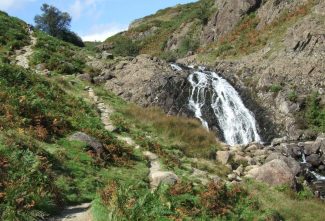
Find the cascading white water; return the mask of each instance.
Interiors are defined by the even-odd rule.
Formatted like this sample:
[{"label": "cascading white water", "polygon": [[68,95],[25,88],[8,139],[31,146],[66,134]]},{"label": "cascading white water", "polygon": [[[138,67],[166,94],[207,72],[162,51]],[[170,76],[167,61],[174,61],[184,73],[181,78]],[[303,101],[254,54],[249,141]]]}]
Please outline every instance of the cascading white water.
[{"label": "cascading white water", "polygon": [[311,171],[311,174],[315,176],[313,177],[315,177],[317,181],[325,181],[325,176],[323,176],[319,174],[315,173],[317,172]]},{"label": "cascading white water", "polygon": [[198,72],[197,73],[197,77],[195,82],[195,78],[194,80],[195,75],[191,74],[188,79],[192,86],[191,94],[189,98],[189,108],[193,111],[196,118],[200,119],[203,125],[206,129],[209,129],[207,121],[204,120],[202,116],[202,112],[201,110],[202,108],[205,104],[205,99],[206,95],[205,93],[206,89],[208,86],[208,82],[207,78],[204,77],[204,73]]},{"label": "cascading white water", "polygon": [[[208,124],[202,114],[202,108],[204,105],[210,105],[218,121],[218,125],[223,132],[225,142],[230,145],[241,144],[246,144],[252,142],[260,142],[261,140],[257,131],[255,119],[248,109],[245,106],[236,90],[224,79],[219,76],[214,72],[205,71],[201,68],[200,71],[196,71],[189,75],[188,79],[192,87],[191,90],[191,94],[189,100],[189,107],[194,113],[196,118],[200,119],[204,127],[208,128]],[[209,91],[212,95],[209,104],[206,104],[206,93]]]}]

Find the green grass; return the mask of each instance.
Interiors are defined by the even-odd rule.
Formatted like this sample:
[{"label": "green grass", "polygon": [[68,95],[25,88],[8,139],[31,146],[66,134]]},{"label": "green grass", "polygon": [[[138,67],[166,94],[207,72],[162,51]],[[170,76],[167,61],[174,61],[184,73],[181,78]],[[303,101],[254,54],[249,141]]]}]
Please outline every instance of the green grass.
[{"label": "green grass", "polygon": [[272,93],[277,93],[282,90],[282,86],[277,84],[274,84],[270,86],[269,91],[274,92]]},{"label": "green grass", "polygon": [[[59,208],[67,204],[72,204],[94,200],[97,189],[104,186],[104,174],[108,166],[126,166],[132,163],[132,152],[127,149],[109,132],[104,129],[99,117],[92,105],[81,99],[81,86],[76,85],[76,88],[64,89],[70,84],[58,82],[60,78],[47,79],[30,71],[12,65],[0,64],[0,84],[1,88],[0,97],[0,121],[1,155],[0,216],[2,220],[37,220],[45,215],[57,212]],[[95,137],[104,144],[105,152],[102,160],[98,159],[81,143],[68,141],[65,137],[76,131],[83,131]]]},{"label": "green grass", "polygon": [[150,134],[154,137],[160,137],[159,145],[168,146],[173,148],[182,150],[187,156],[195,157],[210,157],[210,154],[217,149],[219,145],[214,134],[205,130],[197,120],[174,116],[168,116],[158,108],[142,108],[136,105],[128,104],[115,95],[105,92],[100,87],[94,90],[99,95],[116,110],[112,117],[113,122],[120,132],[131,133],[134,139],[138,141],[142,145],[148,148],[156,149],[155,143],[156,141],[147,142],[146,135]]},{"label": "green grass", "polygon": [[269,208],[277,211],[282,220],[295,221],[307,221],[312,220],[319,221],[323,220],[325,216],[324,204],[325,203],[317,199],[309,198],[301,200],[296,194],[291,191],[291,195],[289,195],[281,189],[277,188],[273,188],[263,184],[250,181],[246,183],[248,191],[255,197],[257,198],[261,205],[261,208]]},{"label": "green grass", "polygon": [[[177,57],[184,57],[188,51],[195,51],[198,47],[198,33],[202,28],[202,26],[206,24],[209,17],[216,9],[214,6],[214,1],[210,0],[202,0],[195,3],[191,3],[177,6],[172,8],[168,8],[160,11],[153,15],[145,17],[139,25],[132,29],[126,32],[109,38],[105,41],[106,43],[114,46],[124,38],[124,42],[130,42],[126,45],[133,45],[133,47],[139,49],[140,54],[150,54],[152,55],[166,57],[164,52],[166,44],[168,40],[176,30],[179,30],[182,24],[193,22],[190,33],[187,33],[187,38],[182,43],[179,49],[176,50]],[[146,36],[140,40],[136,39],[136,36],[152,29],[154,27],[158,28],[153,33]]]},{"label": "green grass", "polygon": [[9,15],[4,12],[0,11],[0,34],[1,32],[0,39],[0,62],[10,63],[9,62],[9,58],[12,53],[16,50],[21,48],[26,45],[28,45],[30,40],[29,37],[27,30],[27,24],[17,18],[12,17],[8,16]]},{"label": "green grass", "polygon": [[73,74],[82,73],[85,67],[86,67],[85,63],[86,55],[85,50],[81,50],[81,49],[68,43],[62,41],[48,35],[42,32],[36,32],[37,40],[37,44],[35,45],[34,52],[31,59],[31,63],[34,67],[39,64],[44,64],[46,69],[55,72],[59,74]]},{"label": "green grass", "polygon": [[318,93],[314,93],[309,96],[307,101],[307,105],[305,108],[305,116],[307,120],[308,126],[310,128],[316,131],[321,132],[325,132],[325,107],[320,104],[320,100],[319,95]]}]

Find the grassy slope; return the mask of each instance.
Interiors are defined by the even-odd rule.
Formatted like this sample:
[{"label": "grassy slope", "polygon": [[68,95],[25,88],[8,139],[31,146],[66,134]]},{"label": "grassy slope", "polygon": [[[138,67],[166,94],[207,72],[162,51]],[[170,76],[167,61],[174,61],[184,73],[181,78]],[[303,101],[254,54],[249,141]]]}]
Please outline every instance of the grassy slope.
[{"label": "grassy slope", "polygon": [[[129,104],[99,87],[95,90],[105,101],[117,110],[114,120],[120,134],[132,137],[143,148],[158,153],[164,167],[175,171],[183,182],[171,188],[162,186],[158,191],[152,193],[148,188],[147,165],[140,152],[116,140],[116,134],[105,131],[93,106],[86,98],[86,93],[83,89],[85,85],[73,76],[55,75],[49,79],[16,66],[0,63],[0,182],[0,219],[5,220],[36,220],[45,215],[54,213],[67,204],[74,204],[95,199],[93,210],[95,220],[104,220],[101,217],[109,217],[105,220],[167,220],[171,219],[200,220],[261,220],[278,216],[271,204],[267,204],[263,198],[252,198],[252,191],[241,187],[231,187],[211,185],[207,188],[202,186],[195,178],[191,178],[188,165],[222,176],[228,171],[214,161],[204,160],[193,161],[191,157],[208,155],[200,153],[203,144],[209,150],[218,146],[208,133],[204,133],[197,122],[178,118],[167,118],[158,110],[149,110],[150,115],[143,115],[144,110]],[[94,158],[83,143],[69,141],[66,137],[75,131],[83,131],[95,137],[104,143],[111,158],[105,161]],[[83,53],[79,50],[38,32],[41,44],[50,44],[46,52],[66,61],[76,53]],[[23,28],[16,28],[17,33],[9,38],[7,45],[21,34],[28,38]],[[295,201],[278,209],[283,217],[287,210],[292,210]],[[5,19],[20,27],[24,25],[21,21],[14,20],[4,15]],[[311,212],[321,207],[320,203],[312,201]],[[287,199],[283,192],[277,191],[278,199]],[[184,125],[190,127],[191,135],[185,134]],[[60,73],[59,65],[54,67],[53,71]],[[268,190],[261,189],[261,196]],[[46,65],[50,65],[49,60],[44,60]],[[37,51],[41,50],[37,45]]]},{"label": "grassy slope", "polygon": [[[107,39],[105,42],[118,48],[122,47],[122,43],[127,44],[127,39],[131,40],[139,50],[139,53],[149,54],[169,58],[172,56],[183,56],[190,50],[194,51],[198,48],[199,39],[198,35],[202,27],[207,21],[210,15],[216,10],[213,6],[214,2],[213,0],[202,0],[198,2],[187,4],[161,10],[155,14],[144,18],[138,25],[124,33],[116,35]],[[192,23],[191,30],[181,44],[180,48],[171,53],[164,51],[167,42],[174,32],[180,29],[182,24]],[[135,39],[141,33],[145,33],[153,29],[151,28],[157,28],[153,33],[146,36],[140,40]],[[124,38],[124,42],[120,40]],[[117,50],[113,50],[114,53]],[[126,52],[127,48],[125,48]]]},{"label": "grassy slope", "polygon": [[0,11],[0,34],[1,32],[0,39],[0,53],[1,61],[3,62],[7,62],[9,61],[9,57],[12,53],[14,50],[19,49],[28,44],[29,44],[29,40],[30,40],[27,32],[27,28],[26,24],[19,20],[20,19],[10,17],[5,13]]}]

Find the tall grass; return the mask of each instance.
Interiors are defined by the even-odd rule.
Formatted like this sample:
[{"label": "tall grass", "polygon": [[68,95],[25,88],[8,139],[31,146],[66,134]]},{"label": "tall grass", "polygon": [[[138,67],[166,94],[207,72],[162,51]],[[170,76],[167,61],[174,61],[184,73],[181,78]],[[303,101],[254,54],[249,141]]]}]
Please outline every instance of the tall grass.
[{"label": "tall grass", "polygon": [[212,133],[203,128],[199,121],[183,117],[175,116],[170,116],[166,115],[163,111],[156,107],[152,107],[143,109],[143,108],[134,105],[130,105],[125,111],[126,115],[127,115],[136,121],[140,126],[145,127],[149,127],[162,137],[170,141],[170,143],[180,147],[184,152],[186,154],[190,156],[206,156],[212,149],[216,149],[218,145],[215,134]]}]

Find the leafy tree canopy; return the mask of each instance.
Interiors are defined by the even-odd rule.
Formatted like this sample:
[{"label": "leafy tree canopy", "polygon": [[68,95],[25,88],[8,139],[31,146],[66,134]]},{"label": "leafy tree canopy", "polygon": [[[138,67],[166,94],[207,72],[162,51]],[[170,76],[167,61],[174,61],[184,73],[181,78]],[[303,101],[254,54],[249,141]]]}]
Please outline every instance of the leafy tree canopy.
[{"label": "leafy tree canopy", "polygon": [[79,36],[75,33],[71,31],[70,30],[70,24],[72,19],[70,15],[66,12],[61,12],[60,10],[53,6],[51,6],[47,4],[43,4],[41,7],[42,14],[40,15],[36,15],[34,19],[36,24],[36,28],[49,34],[53,36],[76,45],[82,47],[84,46],[84,44]]}]

